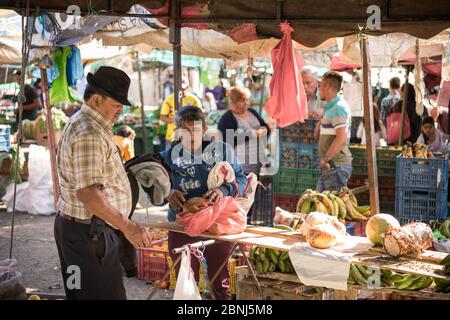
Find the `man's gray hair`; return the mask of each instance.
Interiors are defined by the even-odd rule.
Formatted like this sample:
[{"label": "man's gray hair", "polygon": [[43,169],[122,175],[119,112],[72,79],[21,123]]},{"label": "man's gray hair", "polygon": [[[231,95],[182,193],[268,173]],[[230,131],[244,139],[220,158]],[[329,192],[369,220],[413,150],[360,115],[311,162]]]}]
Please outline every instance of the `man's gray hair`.
[{"label": "man's gray hair", "polygon": [[316,68],[307,66],[306,66],[302,68],[301,73],[302,76],[306,74],[310,74],[313,75],[316,80],[319,80],[318,74]]}]

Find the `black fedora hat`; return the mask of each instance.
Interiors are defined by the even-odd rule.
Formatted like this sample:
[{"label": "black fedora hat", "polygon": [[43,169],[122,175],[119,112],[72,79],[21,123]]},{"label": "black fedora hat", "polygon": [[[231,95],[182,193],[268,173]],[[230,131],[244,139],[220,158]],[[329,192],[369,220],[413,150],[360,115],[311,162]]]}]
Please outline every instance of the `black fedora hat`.
[{"label": "black fedora hat", "polygon": [[99,90],[103,94],[125,105],[132,105],[128,100],[128,92],[130,84],[130,79],[126,73],[119,69],[112,67],[106,66],[102,66],[94,74],[88,73],[87,77],[87,81],[90,86]]}]

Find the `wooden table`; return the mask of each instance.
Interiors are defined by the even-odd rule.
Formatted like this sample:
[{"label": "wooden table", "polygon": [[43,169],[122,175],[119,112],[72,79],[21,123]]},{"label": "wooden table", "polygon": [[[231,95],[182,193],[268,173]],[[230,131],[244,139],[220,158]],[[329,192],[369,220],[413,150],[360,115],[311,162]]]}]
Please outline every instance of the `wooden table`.
[{"label": "wooden table", "polygon": [[[261,294],[262,294],[262,289],[258,281],[258,277],[269,278],[275,276],[277,280],[282,280],[296,282],[300,282],[297,275],[276,273],[261,275],[257,277],[252,266],[249,262],[246,254],[240,245],[252,245],[284,251],[289,251],[297,242],[305,242],[305,239],[297,232],[290,232],[268,227],[259,227],[249,226],[245,232],[233,235],[218,236],[206,233],[200,236],[203,237],[220,241],[226,241],[236,243],[236,247],[241,251],[249,271],[256,283]],[[388,269],[395,272],[421,275],[446,280],[450,280],[450,276],[443,274],[444,267],[438,263],[448,254],[439,252],[425,250],[419,257],[412,257],[412,256],[396,258],[391,257],[385,252],[383,248],[374,247],[363,253],[356,254],[350,259],[350,263],[376,268]],[[176,222],[162,222],[164,223],[144,224],[146,227],[166,230],[174,232],[185,233],[180,225]],[[224,266],[226,265],[226,261],[224,261]],[[388,289],[391,291],[396,289]]]}]

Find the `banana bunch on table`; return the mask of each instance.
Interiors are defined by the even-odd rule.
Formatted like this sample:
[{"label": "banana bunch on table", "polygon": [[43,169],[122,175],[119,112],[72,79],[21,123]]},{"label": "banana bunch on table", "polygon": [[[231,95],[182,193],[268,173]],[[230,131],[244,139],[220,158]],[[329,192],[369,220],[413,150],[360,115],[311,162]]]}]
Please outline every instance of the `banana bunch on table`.
[{"label": "banana bunch on table", "polygon": [[[349,284],[358,285],[364,287],[371,285],[375,286],[376,284],[382,287],[389,287],[401,290],[419,291],[427,288],[431,286],[434,278],[427,276],[408,274],[398,274],[386,269],[379,269],[379,272],[373,272],[377,269],[372,269],[364,266],[351,264],[348,282]],[[377,278],[379,275],[379,282]]]},{"label": "banana bunch on table", "polygon": [[294,268],[290,260],[288,252],[256,246],[253,246],[250,251],[249,258],[253,263],[256,269],[257,273],[277,272],[288,273],[295,273]]},{"label": "banana bunch on table", "polygon": [[369,205],[359,206],[355,196],[350,189],[344,187],[339,192],[335,191],[323,191],[322,193],[309,189],[305,191],[298,201],[296,211],[302,213],[307,214],[311,212],[319,212],[334,216],[342,220],[355,221],[363,221],[368,219],[371,215],[371,209]]}]

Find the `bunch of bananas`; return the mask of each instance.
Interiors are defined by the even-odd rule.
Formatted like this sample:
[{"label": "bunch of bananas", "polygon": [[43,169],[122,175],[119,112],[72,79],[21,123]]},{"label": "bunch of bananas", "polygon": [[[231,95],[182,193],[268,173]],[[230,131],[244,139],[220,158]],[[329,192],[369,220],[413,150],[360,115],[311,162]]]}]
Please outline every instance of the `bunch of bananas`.
[{"label": "bunch of bananas", "polygon": [[371,210],[369,205],[359,206],[355,196],[350,189],[344,187],[339,192],[333,191],[323,191],[322,193],[309,189],[305,191],[298,201],[296,211],[302,213],[307,214],[311,212],[320,212],[334,216],[335,216],[342,220],[355,221],[360,221],[367,220],[371,215]]},{"label": "bunch of bananas", "polygon": [[440,233],[447,238],[450,239],[450,219],[448,219],[442,223],[439,228]]},{"label": "bunch of bananas", "polygon": [[401,157],[406,158],[412,158],[429,159],[433,159],[435,158],[433,154],[428,148],[426,145],[415,143],[417,144],[415,144],[411,146],[407,145],[403,146]]},{"label": "bunch of bananas", "polygon": [[[407,274],[398,274],[386,269],[380,269],[379,276],[380,276],[379,285],[383,287],[392,287],[401,290],[419,291],[429,287],[433,282],[433,278],[426,276]],[[348,281],[349,284],[355,284],[366,288],[371,282],[375,286],[374,280],[377,280],[376,275],[373,271],[366,267],[352,264],[350,270]]]},{"label": "bunch of bananas", "polygon": [[[376,278],[374,276],[373,270],[369,270],[368,267],[357,265],[351,264],[349,276],[348,281],[349,284],[358,285],[366,288],[369,283],[373,283],[375,285],[373,282]],[[380,281],[379,285],[384,287],[388,287],[392,285],[391,277],[392,275],[392,271],[385,269],[380,269]]]},{"label": "bunch of bananas", "polygon": [[262,273],[273,272],[278,271],[284,273],[294,273],[295,271],[293,266],[290,260],[289,255],[287,251],[283,251],[255,246],[253,246],[250,251],[249,258],[253,263],[256,269],[257,273]]},{"label": "bunch of bananas", "polygon": [[429,287],[433,282],[433,278],[426,276],[406,274],[394,274],[391,278],[393,285],[396,289],[403,290],[422,290]]}]

